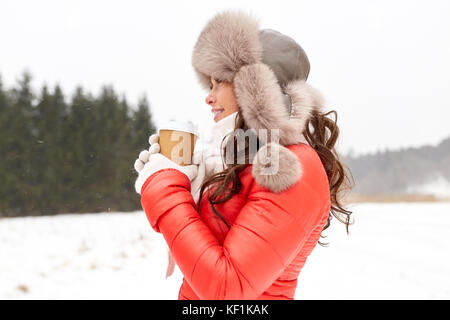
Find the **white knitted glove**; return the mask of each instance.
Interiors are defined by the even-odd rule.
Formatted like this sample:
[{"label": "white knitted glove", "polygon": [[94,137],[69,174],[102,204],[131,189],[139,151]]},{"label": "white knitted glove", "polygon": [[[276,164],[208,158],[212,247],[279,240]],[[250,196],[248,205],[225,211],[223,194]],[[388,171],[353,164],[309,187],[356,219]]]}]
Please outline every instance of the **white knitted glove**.
[{"label": "white knitted glove", "polygon": [[193,164],[197,165],[198,167],[198,172],[196,178],[191,181],[191,193],[195,202],[197,203],[199,199],[200,189],[205,177],[205,164],[203,161],[203,150],[198,150],[194,152],[192,160]]},{"label": "white knitted glove", "polygon": [[159,134],[152,134],[149,139],[150,147],[148,151],[146,150],[141,151],[138,158],[135,162],[134,166],[139,175],[135,183],[135,189],[138,194],[140,194],[143,185],[148,178],[154,173],[158,171],[163,169],[170,168],[176,169],[185,174],[191,182],[197,175],[197,165],[191,165],[185,166],[179,165],[173,161],[163,155],[159,153],[160,149],[159,142]]},{"label": "white knitted glove", "polygon": [[152,134],[149,138],[149,142],[150,146],[149,150],[144,150],[139,154],[138,158],[135,162],[134,166],[135,170],[139,173],[144,167],[144,166],[148,161],[151,154],[160,152],[159,140],[159,136],[156,132],[156,134]]}]

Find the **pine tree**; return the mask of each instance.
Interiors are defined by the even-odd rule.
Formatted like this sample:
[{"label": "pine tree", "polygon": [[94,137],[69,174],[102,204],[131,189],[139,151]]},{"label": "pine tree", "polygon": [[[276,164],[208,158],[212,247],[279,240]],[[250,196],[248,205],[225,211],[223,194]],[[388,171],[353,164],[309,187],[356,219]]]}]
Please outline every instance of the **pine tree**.
[{"label": "pine tree", "polygon": [[116,192],[115,197],[117,209],[121,211],[131,211],[140,209],[140,203],[139,199],[134,191],[134,182],[137,176],[134,167],[134,163],[136,156],[136,151],[130,142],[133,136],[133,122],[130,116],[130,109],[126,100],[123,96],[119,105],[123,124],[121,128],[121,133],[119,139],[119,147],[118,156],[116,160],[116,167],[118,168],[118,172],[115,183],[116,187]]},{"label": "pine tree", "polygon": [[2,155],[0,158],[0,181],[3,181],[0,184],[0,216],[5,215],[7,210],[9,210],[10,206],[10,198],[9,192],[8,181],[11,177],[7,166],[8,164],[7,158],[9,145],[8,144],[8,136],[9,132],[8,129],[9,115],[10,101],[8,100],[7,93],[3,88],[3,83],[0,75],[0,155]]},{"label": "pine tree", "polygon": [[[0,117],[4,115],[7,109],[7,99],[6,92],[4,92],[3,85],[3,81],[1,75],[0,76]],[[2,119],[1,117],[0,119]],[[0,128],[2,128],[1,126]]]},{"label": "pine tree", "polygon": [[24,72],[18,83],[18,88],[14,88],[11,93],[11,106],[5,114],[6,123],[4,147],[6,156],[4,164],[7,168],[4,179],[2,182],[8,189],[6,196],[6,201],[11,209],[8,215],[13,215],[36,214],[34,187],[33,182],[34,166],[33,164],[34,160],[33,156],[35,147],[36,137],[36,130],[32,127],[33,113],[33,101],[34,97],[31,87],[31,76],[28,72]]},{"label": "pine tree", "polygon": [[133,133],[132,144],[134,148],[137,152],[149,148],[148,139],[150,135],[156,132],[156,128],[153,122],[151,116],[150,109],[147,98],[144,94],[140,99],[138,103],[138,108],[134,113],[132,118],[133,120]]},{"label": "pine tree", "polygon": [[66,149],[66,160],[67,164],[66,181],[66,186],[70,193],[66,200],[66,206],[68,211],[73,212],[84,212],[93,211],[94,196],[92,186],[96,178],[96,169],[94,165],[96,155],[95,147],[98,142],[97,135],[97,123],[94,118],[95,112],[94,98],[89,94],[85,94],[82,88],[78,86],[72,98],[67,127],[66,141],[68,146]]},{"label": "pine tree", "polygon": [[95,195],[96,209],[101,210],[108,210],[113,200],[115,173],[116,168],[114,166],[117,148],[116,149],[119,128],[115,125],[116,121],[118,105],[118,97],[111,86],[104,86],[101,91],[100,95],[95,102],[95,121],[97,125],[96,129],[97,133],[95,144],[95,159],[93,166],[95,169],[95,178],[91,186],[93,194]]},{"label": "pine tree", "polygon": [[37,129],[37,145],[35,166],[39,179],[38,190],[39,198],[39,209],[42,214],[55,214],[61,211],[64,202],[65,188],[64,180],[66,172],[65,153],[67,146],[65,139],[65,127],[67,108],[61,88],[57,85],[54,90],[50,95],[46,86],[42,89],[40,100],[36,107],[35,125]]}]

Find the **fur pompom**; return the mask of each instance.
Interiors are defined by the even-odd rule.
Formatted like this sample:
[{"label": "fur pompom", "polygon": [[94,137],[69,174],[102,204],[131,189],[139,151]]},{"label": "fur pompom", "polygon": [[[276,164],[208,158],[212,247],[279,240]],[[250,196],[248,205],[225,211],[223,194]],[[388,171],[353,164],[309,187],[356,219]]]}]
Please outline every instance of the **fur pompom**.
[{"label": "fur pompom", "polygon": [[276,193],[282,192],[298,182],[302,175],[302,167],[296,155],[287,148],[275,143],[268,143],[259,149],[253,160],[252,173],[257,183],[266,188],[267,188]]}]

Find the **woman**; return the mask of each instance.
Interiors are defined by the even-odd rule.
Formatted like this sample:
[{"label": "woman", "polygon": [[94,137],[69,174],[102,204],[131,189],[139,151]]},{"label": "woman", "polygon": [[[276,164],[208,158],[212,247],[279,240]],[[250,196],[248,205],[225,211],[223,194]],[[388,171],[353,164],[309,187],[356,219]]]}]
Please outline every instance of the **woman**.
[{"label": "woman", "polygon": [[[225,11],[212,18],[202,31],[194,48],[192,62],[201,85],[211,91],[205,101],[212,107],[217,124],[235,114],[234,130],[224,137],[222,147],[222,169],[201,181],[199,200],[195,201],[190,187],[199,184],[199,165],[181,167],[158,153],[157,139],[151,139],[150,156],[140,157],[135,165],[140,174],[134,187],[141,196],[142,206],[153,229],[162,233],[184,277],[178,299],[293,299],[297,285],[297,278],[308,256],[316,245],[323,230],[328,227],[332,216],[349,225],[350,212],[342,208],[337,195],[348,180],[334,148],[338,134],[337,124],[321,112],[323,101],[321,94],[306,83],[309,72],[309,62],[302,48],[292,39],[274,30],[259,30],[258,23],[252,16],[239,11]],[[256,137],[257,151],[252,154],[253,140],[240,138],[251,131]]]}]

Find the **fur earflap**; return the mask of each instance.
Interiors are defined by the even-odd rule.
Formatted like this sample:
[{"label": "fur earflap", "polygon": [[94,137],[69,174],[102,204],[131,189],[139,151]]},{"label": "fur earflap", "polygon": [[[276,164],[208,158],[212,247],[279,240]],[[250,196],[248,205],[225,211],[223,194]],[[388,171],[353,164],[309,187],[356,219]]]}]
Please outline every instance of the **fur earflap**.
[{"label": "fur earflap", "polygon": [[233,84],[237,101],[242,111],[243,116],[249,127],[256,130],[263,129],[279,129],[279,144],[284,145],[296,144],[305,141],[302,134],[311,115],[314,110],[321,110],[324,100],[321,94],[303,80],[298,80],[289,82],[284,90],[290,97],[292,105],[291,114],[288,114],[289,107],[285,105],[282,89],[279,85],[275,76],[270,67],[262,63],[258,63],[242,67],[235,76]]},{"label": "fur earflap", "polygon": [[243,66],[235,76],[233,84],[237,102],[241,109],[244,118],[248,126],[256,130],[263,129],[271,129],[275,128],[279,129],[284,119],[288,118],[287,110],[284,106],[283,94],[275,76],[270,67],[262,63],[258,63],[250,65]]},{"label": "fur earflap", "polygon": [[280,144],[285,145],[296,144],[303,141],[303,132],[306,128],[306,125],[311,116],[313,111],[320,111],[323,109],[324,99],[321,93],[303,80],[296,80],[288,83],[285,89],[286,94],[290,95],[292,106],[291,113],[288,119],[285,120],[280,128]]},{"label": "fur earflap", "polygon": [[192,64],[197,74],[199,82],[203,88],[209,90],[210,84],[210,77],[231,83],[236,72],[244,65],[255,63],[261,60],[262,52],[262,46],[259,39],[259,23],[257,19],[241,11],[225,11],[218,14],[209,21],[201,33],[194,47],[192,58]]},{"label": "fur earflap", "polygon": [[299,161],[296,155],[287,148],[276,143],[271,142],[261,147],[255,155],[253,160],[252,173],[257,183],[266,188],[267,188],[276,193],[284,191],[296,183],[302,177],[302,169]]}]

